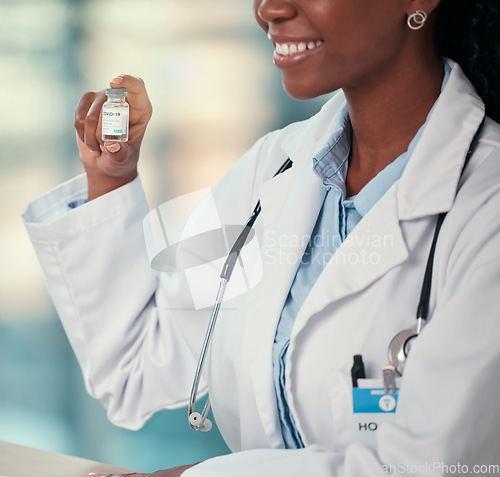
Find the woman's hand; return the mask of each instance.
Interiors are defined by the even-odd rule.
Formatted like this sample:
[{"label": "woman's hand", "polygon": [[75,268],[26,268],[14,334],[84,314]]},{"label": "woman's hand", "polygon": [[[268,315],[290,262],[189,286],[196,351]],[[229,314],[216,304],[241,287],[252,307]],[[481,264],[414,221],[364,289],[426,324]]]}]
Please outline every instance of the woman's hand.
[{"label": "woman's hand", "polygon": [[105,91],[84,93],[75,109],[74,118],[74,123],[80,156],[87,174],[89,201],[130,182],[137,176],[137,165],[140,147],[146,128],[152,114],[152,109],[143,80],[139,78],[127,75],[121,75],[110,81],[110,86],[114,88],[127,88],[127,101],[130,105],[129,118],[129,142],[103,142],[102,137],[102,106],[107,99]]},{"label": "woman's hand", "polygon": [[198,464],[200,462],[193,464],[180,466],[164,470],[157,471],[153,473],[149,474],[134,473],[126,474],[101,474],[93,473],[89,474],[89,477],[177,477],[181,476],[184,471]]}]

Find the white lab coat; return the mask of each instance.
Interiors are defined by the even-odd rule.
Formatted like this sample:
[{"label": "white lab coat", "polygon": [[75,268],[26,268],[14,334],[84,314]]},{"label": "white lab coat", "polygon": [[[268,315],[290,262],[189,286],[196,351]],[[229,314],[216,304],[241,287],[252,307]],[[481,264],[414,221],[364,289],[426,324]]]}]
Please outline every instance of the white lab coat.
[{"label": "white lab coat", "polygon": [[[500,380],[500,126],[487,117],[480,141],[461,179],[460,174],[468,146],[484,115],[484,105],[458,66],[451,62],[453,72],[401,177],[364,217],[325,268],[296,317],[287,358],[286,383],[290,408],[306,447],[301,450],[283,450],[272,377],[272,346],[277,322],[298,264],[306,242],[289,238],[308,236],[314,225],[326,191],[311,167],[312,159],[328,138],[345,99],[340,92],[313,118],[272,133],[258,141],[212,190],[224,224],[244,223],[259,197],[263,210],[255,225],[263,259],[263,278],[249,292],[232,301],[221,314],[215,330],[210,363],[210,394],[216,421],[233,454],[211,459],[187,471],[185,476],[360,476],[382,474],[386,465],[414,471],[414,475],[441,475],[439,464],[483,465],[500,463],[500,440],[498,436]],[[173,297],[182,295],[183,283],[165,274],[159,281],[151,271],[144,248],[142,221],[148,211],[139,179],[52,221],[49,216],[85,191],[85,180],[80,176],[30,203],[23,217],[43,268],[52,297],[81,366],[89,393],[104,403],[114,424],[138,429],[156,410],[186,405],[210,310],[182,310]],[[429,322],[413,346],[402,383],[396,421],[379,429],[376,449],[354,442],[351,430],[352,406],[350,372],[353,354],[362,353],[368,377],[379,377],[387,358],[387,346],[396,332],[415,326],[415,314],[437,214],[449,210],[441,230],[435,256]],[[288,156],[294,166],[282,175],[269,179]],[[269,237],[282,238],[279,249]]]}]

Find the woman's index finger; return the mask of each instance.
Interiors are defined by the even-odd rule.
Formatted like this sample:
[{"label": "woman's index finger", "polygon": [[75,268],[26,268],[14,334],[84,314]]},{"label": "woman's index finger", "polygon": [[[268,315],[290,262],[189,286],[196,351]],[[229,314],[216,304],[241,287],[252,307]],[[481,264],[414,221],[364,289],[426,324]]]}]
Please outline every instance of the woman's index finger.
[{"label": "woman's index finger", "polygon": [[141,78],[129,75],[122,74],[114,78],[110,81],[110,88],[127,88],[127,101],[136,108],[149,108],[150,104],[144,81]]},{"label": "woman's index finger", "polygon": [[146,86],[144,83],[143,79],[136,76],[126,75],[119,75],[111,80],[108,85],[112,88],[127,88],[127,95],[131,94],[136,95],[146,94]]}]

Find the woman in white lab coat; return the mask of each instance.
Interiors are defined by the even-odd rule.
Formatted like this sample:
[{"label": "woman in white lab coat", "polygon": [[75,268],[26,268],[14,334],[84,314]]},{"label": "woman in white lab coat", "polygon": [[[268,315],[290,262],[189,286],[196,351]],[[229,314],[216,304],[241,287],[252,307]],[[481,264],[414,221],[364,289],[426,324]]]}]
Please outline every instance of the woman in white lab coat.
[{"label": "woman in white lab coat", "polygon": [[[499,423],[500,309],[500,149],[499,52],[500,8],[494,1],[436,0],[254,0],[256,19],[275,45],[274,62],[281,69],[284,87],[294,98],[308,98],[343,88],[315,117],[265,136],[234,166],[195,211],[189,222],[196,224],[216,210],[221,224],[243,224],[259,198],[263,210],[255,224],[260,256],[245,272],[254,286],[230,300],[221,313],[214,333],[208,379],[202,381],[201,393],[209,388],[215,419],[233,454],[158,473],[162,476],[365,476],[391,471],[410,476],[492,472],[500,454]],[[75,111],[76,138],[86,173],[31,202],[23,217],[46,276],[49,289],[83,371],[88,392],[105,404],[112,422],[136,430],[158,409],[185,406],[211,309],[194,307],[188,273],[163,273],[158,279],[152,272],[144,247],[142,222],[148,211],[137,174],[138,151],[152,111],[143,82],[129,75],[113,79],[111,87],[127,87],[132,115],[129,143],[101,143],[99,119],[104,93],[86,93]],[[428,323],[413,344],[400,386],[395,420],[380,427],[369,444],[354,420],[350,370],[355,353],[363,356],[367,378],[381,378],[392,336],[414,326],[421,287],[438,213],[446,212],[434,256]],[[294,167],[273,178],[274,173],[290,157]],[[462,169],[474,137],[473,152],[463,174]]]}]

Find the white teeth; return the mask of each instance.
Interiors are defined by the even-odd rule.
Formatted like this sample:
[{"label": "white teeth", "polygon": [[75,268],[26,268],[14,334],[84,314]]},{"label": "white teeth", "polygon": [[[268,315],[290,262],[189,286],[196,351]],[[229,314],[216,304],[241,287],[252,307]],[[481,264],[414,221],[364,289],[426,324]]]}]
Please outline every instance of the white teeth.
[{"label": "white teeth", "polygon": [[306,49],[311,50],[316,48],[323,44],[323,40],[319,40],[315,41],[309,41],[308,43],[304,42],[294,43],[286,43],[280,44],[276,42],[275,47],[277,53],[282,56],[287,56],[295,54],[299,52],[305,51]]}]

